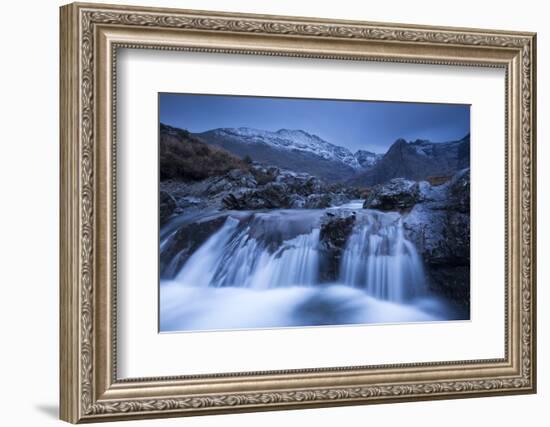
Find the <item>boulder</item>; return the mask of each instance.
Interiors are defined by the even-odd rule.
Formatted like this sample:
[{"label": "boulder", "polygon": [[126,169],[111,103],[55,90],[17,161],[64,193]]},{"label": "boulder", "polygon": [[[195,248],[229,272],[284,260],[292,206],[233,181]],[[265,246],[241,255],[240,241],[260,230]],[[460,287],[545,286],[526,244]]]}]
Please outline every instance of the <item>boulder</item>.
[{"label": "boulder", "polygon": [[289,193],[288,188],[285,184],[278,182],[271,182],[260,188],[252,190],[242,190],[230,193],[223,198],[222,203],[224,208],[234,210],[248,210],[269,209],[288,208],[291,206],[292,200]]},{"label": "boulder", "polygon": [[165,191],[160,191],[159,196],[159,212],[160,226],[162,227],[168,220],[172,215],[176,209],[177,205],[176,201],[172,195]]},{"label": "boulder", "polygon": [[466,169],[459,172],[453,177],[449,183],[449,191],[448,191],[450,207],[461,213],[470,213],[470,169]]},{"label": "boulder", "polygon": [[180,226],[174,236],[166,244],[162,249],[160,260],[160,274],[161,278],[172,279],[179,271],[190,256],[212,235],[223,225],[227,218],[224,214],[223,215],[198,222],[193,222]]},{"label": "boulder", "polygon": [[223,176],[215,179],[209,184],[206,191],[208,196],[211,197],[223,192],[232,191],[242,188],[256,188],[257,184],[256,180],[253,175],[240,169],[233,169]]},{"label": "boulder", "polygon": [[394,178],[388,182],[375,187],[366,200],[363,207],[367,209],[375,209],[387,211],[390,210],[403,210],[411,208],[420,201],[421,195],[418,182],[407,180],[403,178]]},{"label": "boulder", "polygon": [[227,173],[226,177],[236,185],[248,188],[256,188],[257,184],[255,177],[250,173],[241,169],[233,169]]},{"label": "boulder", "polygon": [[234,182],[230,180],[225,176],[214,179],[212,182],[210,182],[208,186],[205,190],[205,196],[212,197],[223,192],[231,191],[237,187]]},{"label": "boulder", "polygon": [[470,267],[466,265],[447,266],[431,265],[428,272],[431,280],[431,290],[442,295],[443,295],[461,307],[467,312],[470,310]]},{"label": "boulder", "polygon": [[341,260],[348,239],[353,229],[356,219],[355,213],[351,212],[336,212],[338,213],[327,212],[322,219],[320,228],[319,247],[319,251],[321,259],[319,276],[320,282],[333,282],[338,279]]},{"label": "boulder", "polygon": [[306,199],[302,196],[295,194],[294,194],[290,196],[290,206],[288,206],[292,209],[302,209],[306,207]]},{"label": "boulder", "polygon": [[327,206],[340,206],[351,201],[352,200],[357,199],[360,197],[356,197],[350,196],[350,193],[346,192],[340,192],[332,193],[333,192],[329,193],[328,194],[330,198],[330,204]]},{"label": "boulder", "polygon": [[299,174],[288,172],[284,172],[277,177],[275,181],[285,184],[291,192],[295,193],[302,196],[307,196],[313,194],[327,192],[323,182],[317,178],[307,174]]},{"label": "boulder", "polygon": [[316,194],[311,194],[306,198],[304,207],[310,209],[318,209],[327,208],[331,206],[332,199],[330,194],[324,193],[318,194],[320,193],[314,193]]},{"label": "boulder", "polygon": [[432,209],[426,204],[417,204],[410,213],[404,217],[403,223],[408,239],[412,241],[428,264],[453,265],[459,263],[469,262],[469,237],[470,231],[468,215],[452,210]]},{"label": "boulder", "polygon": [[423,259],[430,281],[430,286],[433,291],[444,295],[468,309],[470,302],[470,236],[469,191],[470,187],[469,176],[469,169],[458,173],[447,183],[436,188],[427,187],[422,189],[423,197],[403,219],[403,224],[407,238],[413,242]]},{"label": "boulder", "polygon": [[298,173],[274,167],[269,167],[253,164],[250,171],[239,169],[233,169],[222,176],[210,177],[201,181],[189,183],[185,182],[165,181],[161,182],[161,189],[168,191],[177,202],[177,214],[183,210],[194,209],[260,210],[269,209],[320,209],[343,204],[358,196],[357,190],[338,184],[327,185],[321,180],[306,173]]}]

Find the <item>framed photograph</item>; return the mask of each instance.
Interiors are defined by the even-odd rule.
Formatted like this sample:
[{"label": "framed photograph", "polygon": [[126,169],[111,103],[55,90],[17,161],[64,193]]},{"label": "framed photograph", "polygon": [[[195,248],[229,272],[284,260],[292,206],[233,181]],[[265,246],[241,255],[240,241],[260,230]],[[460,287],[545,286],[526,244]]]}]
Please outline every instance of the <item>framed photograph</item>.
[{"label": "framed photograph", "polygon": [[61,7],[61,347],[60,351],[61,419],[74,423],[85,422],[528,393],[536,391],[536,331],[535,34],[529,33],[87,4],[73,4]]}]

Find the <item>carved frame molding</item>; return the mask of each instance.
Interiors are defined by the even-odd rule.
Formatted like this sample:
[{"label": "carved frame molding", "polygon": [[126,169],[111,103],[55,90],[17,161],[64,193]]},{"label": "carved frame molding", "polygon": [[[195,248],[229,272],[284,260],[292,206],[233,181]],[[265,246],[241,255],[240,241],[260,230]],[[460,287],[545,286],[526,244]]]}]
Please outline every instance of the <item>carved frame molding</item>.
[{"label": "carved frame molding", "polygon": [[[536,390],[535,289],[536,204],[535,165],[535,34],[284,17],[84,4],[71,4],[61,8],[61,368],[61,419],[75,422],[353,404],[489,395],[503,393],[531,393]],[[433,363],[374,367],[360,367],[217,375],[191,378],[151,378],[122,381],[116,379],[116,287],[116,273],[116,201],[114,136],[116,128],[116,50],[121,47],[308,57],[337,59],[502,67],[507,71],[507,177],[507,228],[507,258],[506,357],[502,360]],[[208,384],[210,392],[196,393],[185,384]],[[273,376],[272,387],[260,385],[260,379]],[[335,379],[348,375],[350,384],[343,382]]]}]

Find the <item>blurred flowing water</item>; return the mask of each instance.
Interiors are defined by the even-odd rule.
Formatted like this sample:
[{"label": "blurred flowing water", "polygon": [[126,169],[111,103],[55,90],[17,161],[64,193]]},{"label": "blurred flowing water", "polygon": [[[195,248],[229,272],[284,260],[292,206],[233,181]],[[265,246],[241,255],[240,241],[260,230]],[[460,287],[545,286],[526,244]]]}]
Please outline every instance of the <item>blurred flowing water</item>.
[{"label": "blurred flowing water", "polygon": [[[447,303],[429,294],[426,277],[421,259],[413,243],[406,239],[400,213],[360,209],[363,201],[355,201],[336,208],[309,210],[300,209],[259,212],[230,212],[221,227],[216,231],[194,252],[171,278],[161,280],[160,297],[160,328],[162,332],[198,330],[258,328],[432,321],[453,319],[458,316]],[[340,211],[356,215],[355,223],[342,254],[338,277],[331,284],[320,280],[320,271],[323,260],[320,240],[321,220],[326,214],[337,215]],[[180,225],[201,218],[179,218],[167,225],[161,232],[161,259],[168,257],[165,250]],[[175,261],[166,259],[167,265]]]}]

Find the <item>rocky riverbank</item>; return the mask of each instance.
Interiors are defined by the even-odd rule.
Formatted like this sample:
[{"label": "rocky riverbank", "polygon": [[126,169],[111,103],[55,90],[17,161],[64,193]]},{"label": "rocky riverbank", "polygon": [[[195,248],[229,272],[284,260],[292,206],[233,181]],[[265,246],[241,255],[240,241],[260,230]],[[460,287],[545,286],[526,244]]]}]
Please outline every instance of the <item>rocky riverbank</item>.
[{"label": "rocky riverbank", "polygon": [[179,270],[189,256],[214,232],[222,226],[229,212],[242,212],[243,219],[251,212],[279,209],[325,209],[324,213],[319,218],[319,255],[323,261],[320,265],[319,276],[320,283],[328,283],[337,280],[344,250],[356,221],[356,213],[365,209],[398,213],[401,219],[406,238],[414,244],[423,261],[431,290],[468,309],[470,301],[470,178],[469,169],[462,170],[444,182],[432,185],[426,181],[415,181],[397,178],[371,188],[361,210],[360,204],[356,209],[326,209],[343,205],[361,196],[360,189],[327,183],[306,173],[296,173],[276,167],[267,167],[257,164],[250,164],[248,170],[234,169],[220,176],[209,177],[200,181],[185,182],[170,180],[162,181],[160,187],[160,218],[162,226],[183,213],[217,212],[212,218],[180,226],[170,244],[164,251],[162,258],[171,262],[161,262],[161,274],[169,277]]},{"label": "rocky riverbank", "polygon": [[423,259],[429,278],[430,286],[432,290],[449,298],[465,307],[469,307],[470,299],[470,169],[462,169],[448,181],[439,185],[430,185],[427,181],[418,182],[397,178],[375,187],[365,202],[364,208],[394,211],[400,211],[403,215],[403,224],[408,239],[413,242]]},{"label": "rocky riverbank", "polygon": [[251,164],[249,170],[234,169],[221,176],[209,177],[200,181],[186,181],[166,180],[160,182],[160,211],[161,227],[172,217],[185,211],[200,210],[251,210],[274,209],[319,209],[342,204],[359,197],[359,193],[357,189],[340,184],[329,184],[307,173],[297,173],[275,167],[267,167],[257,164]]}]

